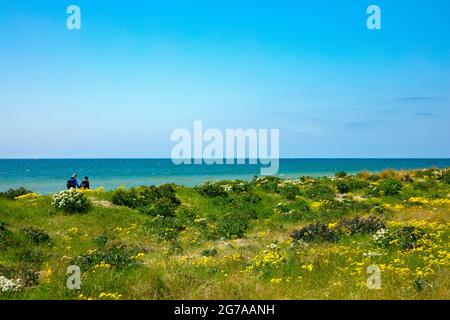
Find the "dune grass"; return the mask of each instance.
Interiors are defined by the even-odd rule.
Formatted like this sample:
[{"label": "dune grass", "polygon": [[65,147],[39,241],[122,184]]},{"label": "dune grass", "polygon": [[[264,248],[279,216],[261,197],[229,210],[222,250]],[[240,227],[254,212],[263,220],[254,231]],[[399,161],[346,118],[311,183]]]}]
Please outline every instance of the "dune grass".
[{"label": "dune grass", "polygon": [[[0,299],[448,299],[450,295],[449,251],[450,219],[450,195],[449,170],[429,169],[406,172],[386,171],[381,174],[339,175],[331,178],[316,178],[304,177],[294,180],[283,180],[276,178],[258,178],[251,182],[227,181],[212,183],[196,188],[170,186],[179,202],[159,189],[147,191],[157,198],[133,204],[145,189],[123,192],[132,205],[117,205],[117,192],[98,190],[84,193],[91,203],[87,213],[65,213],[52,207],[52,196],[25,196],[12,199],[0,195],[0,276],[17,284],[17,290],[0,290]],[[68,265],[75,264],[81,268],[81,290],[71,290],[66,287]],[[381,288],[369,289],[367,268],[374,264],[381,270]],[[371,228],[369,220],[351,220],[357,217],[376,217],[388,236],[376,242],[374,238],[380,231]],[[318,222],[322,227],[313,232],[310,238],[296,238],[293,233]],[[322,232],[336,236],[331,241]],[[359,227],[353,230],[352,225],[357,223]]]}]

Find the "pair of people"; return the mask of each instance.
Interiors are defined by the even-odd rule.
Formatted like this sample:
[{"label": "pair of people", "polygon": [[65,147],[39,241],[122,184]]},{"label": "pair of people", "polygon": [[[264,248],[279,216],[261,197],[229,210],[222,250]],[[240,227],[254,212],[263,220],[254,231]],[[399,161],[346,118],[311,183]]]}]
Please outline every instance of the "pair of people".
[{"label": "pair of people", "polygon": [[75,188],[75,189],[79,188],[86,189],[90,189],[89,179],[86,175],[84,178],[81,183],[82,184],[78,184],[77,175],[78,174],[73,174],[69,180],[67,182],[67,189]]}]

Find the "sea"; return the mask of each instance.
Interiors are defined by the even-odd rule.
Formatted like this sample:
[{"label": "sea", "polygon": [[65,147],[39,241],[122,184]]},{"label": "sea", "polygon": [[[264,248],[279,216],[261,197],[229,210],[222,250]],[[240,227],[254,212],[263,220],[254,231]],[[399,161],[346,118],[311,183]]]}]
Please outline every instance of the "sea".
[{"label": "sea", "polygon": [[[173,183],[190,186],[196,185],[206,181],[228,179],[240,179],[249,180],[260,174],[261,165],[247,164],[225,164],[221,165],[195,164],[187,164],[175,165],[171,159],[0,159],[0,191],[4,191],[10,188],[24,187],[35,192],[42,194],[57,192],[66,188],[66,182],[73,173],[77,174],[80,182],[84,176],[88,176],[91,184],[91,188],[104,187],[107,191],[121,186],[129,187],[141,185],[158,185],[164,183]],[[278,176],[288,178],[296,178],[302,176],[328,176],[340,171],[351,173],[356,173],[361,171],[378,172],[388,169],[413,169],[435,167],[441,168],[450,167],[450,159],[307,159],[280,159]]]}]

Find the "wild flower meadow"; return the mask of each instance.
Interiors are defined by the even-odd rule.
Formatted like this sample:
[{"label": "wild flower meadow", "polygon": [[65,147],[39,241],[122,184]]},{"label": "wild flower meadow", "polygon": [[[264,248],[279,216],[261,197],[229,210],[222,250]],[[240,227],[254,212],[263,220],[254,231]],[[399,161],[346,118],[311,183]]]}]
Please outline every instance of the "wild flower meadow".
[{"label": "wild flower meadow", "polygon": [[[73,299],[84,300],[153,299],[448,299],[450,287],[449,248],[450,222],[450,169],[431,169],[409,171],[387,171],[376,174],[367,172],[351,175],[341,172],[331,177],[301,177],[297,179],[283,179],[276,177],[258,177],[250,181],[213,181],[192,188],[170,184],[113,190],[70,190],[51,195],[39,195],[24,188],[0,193],[0,299]],[[80,289],[67,287],[69,265],[80,268]],[[380,270],[381,286],[375,289],[368,286],[368,266],[375,266]]]}]

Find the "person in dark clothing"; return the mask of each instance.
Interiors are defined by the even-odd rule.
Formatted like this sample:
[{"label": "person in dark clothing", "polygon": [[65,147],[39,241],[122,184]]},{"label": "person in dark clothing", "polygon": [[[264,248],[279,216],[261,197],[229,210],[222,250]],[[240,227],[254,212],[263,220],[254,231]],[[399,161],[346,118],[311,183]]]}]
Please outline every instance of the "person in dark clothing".
[{"label": "person in dark clothing", "polygon": [[73,174],[71,178],[68,180],[67,185],[67,189],[76,188],[74,189],[79,188],[79,185],[77,179],[77,175],[75,174]]},{"label": "person in dark clothing", "polygon": [[81,188],[86,189],[90,189],[89,179],[87,176],[83,178],[85,179],[81,182],[80,187]]}]

